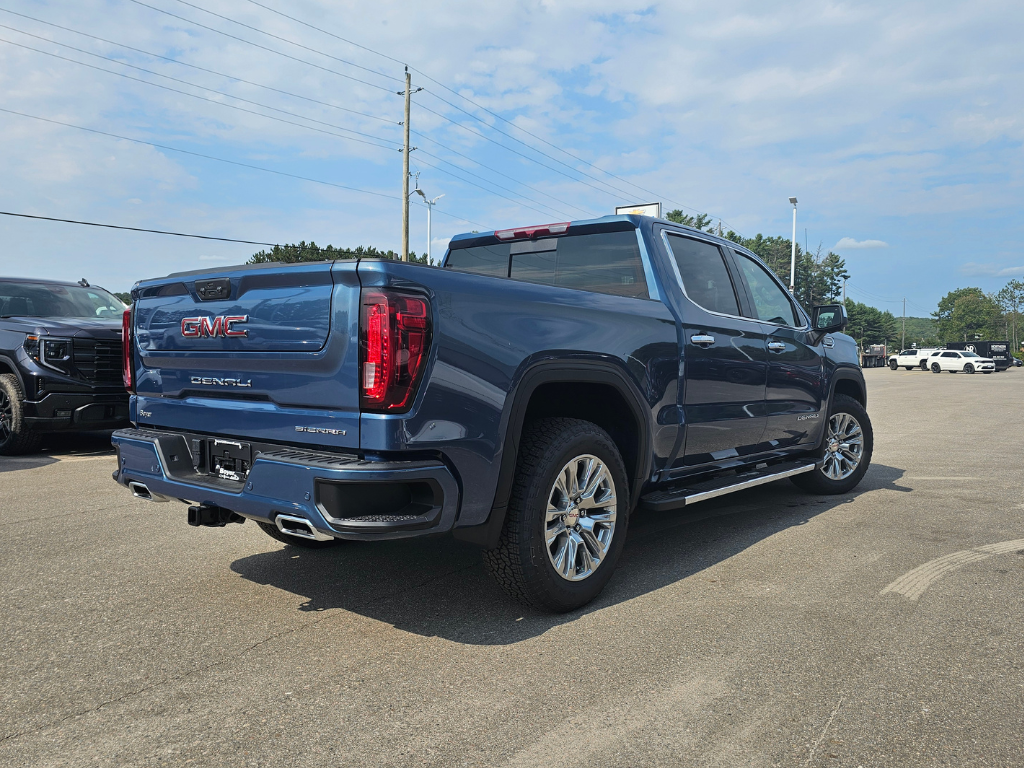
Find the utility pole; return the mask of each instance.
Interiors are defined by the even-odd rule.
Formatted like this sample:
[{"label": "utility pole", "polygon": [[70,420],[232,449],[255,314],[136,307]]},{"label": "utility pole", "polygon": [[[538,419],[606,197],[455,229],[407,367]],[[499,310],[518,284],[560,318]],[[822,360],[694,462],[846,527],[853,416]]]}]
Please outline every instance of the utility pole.
[{"label": "utility pole", "polygon": [[902,329],[901,350],[905,348],[905,331],[906,309],[906,297],[903,300],[903,312]]},{"label": "utility pole", "polygon": [[[411,97],[413,91],[411,87],[411,75],[407,67],[405,67],[405,90],[398,93],[405,96],[404,120],[403,177],[402,241],[401,254],[401,260],[407,262],[409,258],[409,176],[410,152],[416,148],[410,146],[410,131]],[[416,92],[423,89],[417,87]]]},{"label": "utility pole", "polygon": [[795,294],[795,275],[796,253],[796,240],[797,208],[797,197],[790,197],[789,201],[793,206],[793,220],[792,237],[791,266],[790,293]]},{"label": "utility pole", "polygon": [[846,283],[848,278],[844,278],[843,283],[843,304],[845,308],[846,300]]}]

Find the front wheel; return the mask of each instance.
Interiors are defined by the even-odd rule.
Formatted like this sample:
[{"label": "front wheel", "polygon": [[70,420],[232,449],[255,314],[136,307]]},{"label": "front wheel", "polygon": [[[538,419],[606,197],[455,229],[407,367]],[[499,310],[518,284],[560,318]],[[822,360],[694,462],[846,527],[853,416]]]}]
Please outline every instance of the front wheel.
[{"label": "front wheel", "polygon": [[511,597],[536,609],[563,613],[580,607],[594,599],[610,579],[624,544],[629,514],[629,492],[625,466],[617,447],[605,430],[590,422],[567,418],[547,418],[526,426],[517,461],[512,491],[498,547],[484,552],[484,561],[491,575]]},{"label": "front wheel", "polygon": [[969,374],[973,374],[975,373],[975,369],[973,365],[974,364],[967,363],[964,368],[964,372]]},{"label": "front wheel", "polygon": [[936,374],[941,373],[941,368],[939,364],[934,362],[931,366],[931,371]]},{"label": "front wheel", "polygon": [[889,363],[889,368],[895,372],[898,368],[898,364],[896,360],[891,360]]},{"label": "front wheel", "polygon": [[41,442],[41,436],[30,429],[24,418],[24,398],[18,378],[11,374],[2,374],[0,378],[0,455],[14,455],[26,453],[36,450]]},{"label": "front wheel", "polygon": [[791,480],[800,488],[817,494],[840,494],[849,492],[860,482],[869,466],[873,449],[873,430],[867,412],[860,402],[846,395],[836,395],[830,411],[821,463],[814,471],[794,476]]}]

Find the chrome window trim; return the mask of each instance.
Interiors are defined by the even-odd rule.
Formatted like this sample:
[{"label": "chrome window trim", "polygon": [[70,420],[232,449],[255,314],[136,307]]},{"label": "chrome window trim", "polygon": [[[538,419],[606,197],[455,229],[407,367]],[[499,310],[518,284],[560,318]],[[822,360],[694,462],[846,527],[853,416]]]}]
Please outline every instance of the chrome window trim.
[{"label": "chrome window trim", "polygon": [[[690,232],[683,232],[662,227],[661,235],[669,255],[669,259],[679,287],[684,296],[690,303],[711,315],[724,318],[735,319],[758,323],[762,322],[755,318],[750,318],[740,315],[733,315],[708,309],[691,298],[687,293],[678,266],[677,261],[668,238],[670,234],[674,234],[692,239],[721,248],[718,243],[700,238],[690,237]],[[728,272],[728,267],[724,262],[723,255],[723,264]],[[737,296],[737,305],[740,306],[739,297]],[[732,278],[730,273],[730,283]]]},{"label": "chrome window trim", "polygon": [[655,301],[661,301],[660,289],[655,278],[650,256],[643,238],[640,228],[638,227],[634,230],[636,235],[640,251],[641,259],[645,276],[647,282],[648,298]]}]

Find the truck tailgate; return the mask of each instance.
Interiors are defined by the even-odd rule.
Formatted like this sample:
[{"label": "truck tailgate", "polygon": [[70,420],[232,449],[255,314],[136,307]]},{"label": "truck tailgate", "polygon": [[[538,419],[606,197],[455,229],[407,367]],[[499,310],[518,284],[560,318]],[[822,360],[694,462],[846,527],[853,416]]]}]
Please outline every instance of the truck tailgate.
[{"label": "truck tailgate", "polygon": [[359,415],[357,326],[360,289],[354,262],[251,266],[176,275],[139,284],[134,310],[137,392],[135,421],[140,424],[219,435],[243,435],[256,441],[305,443],[343,448],[357,448]]}]

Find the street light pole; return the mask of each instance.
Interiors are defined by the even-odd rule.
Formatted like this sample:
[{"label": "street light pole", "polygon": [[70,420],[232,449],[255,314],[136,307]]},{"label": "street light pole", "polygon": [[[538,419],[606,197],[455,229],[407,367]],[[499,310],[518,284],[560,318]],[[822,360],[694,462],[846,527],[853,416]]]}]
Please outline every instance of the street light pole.
[{"label": "street light pole", "polygon": [[793,206],[793,224],[792,235],[791,266],[790,293],[795,294],[795,274],[796,252],[796,241],[797,209],[797,197],[789,197],[789,201]]},{"label": "street light pole", "polygon": [[431,265],[431,220],[432,208],[444,194],[437,196],[431,200],[427,198],[424,192],[418,188],[418,179],[415,191],[422,197],[427,207],[428,212],[427,223],[427,263]]}]

